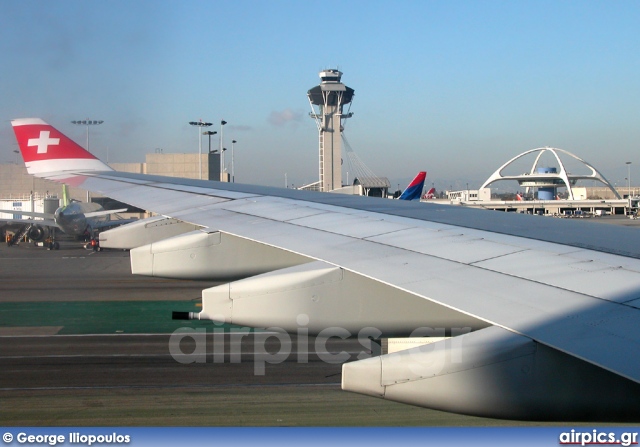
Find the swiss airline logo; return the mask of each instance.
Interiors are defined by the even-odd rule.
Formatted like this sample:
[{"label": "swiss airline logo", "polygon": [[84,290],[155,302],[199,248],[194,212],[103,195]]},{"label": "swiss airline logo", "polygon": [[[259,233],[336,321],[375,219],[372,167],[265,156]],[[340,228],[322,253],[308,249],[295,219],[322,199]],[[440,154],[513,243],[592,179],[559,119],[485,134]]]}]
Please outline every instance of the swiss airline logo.
[{"label": "swiss airline logo", "polygon": [[25,162],[56,159],[97,159],[93,155],[79,145],[51,126],[41,121],[32,123],[33,122],[24,123],[28,120],[15,120],[14,125],[14,131]]},{"label": "swiss airline logo", "polygon": [[57,138],[50,138],[50,131],[40,131],[39,138],[32,138],[28,140],[28,146],[37,146],[37,154],[47,153],[49,145],[59,145],[61,139]]}]

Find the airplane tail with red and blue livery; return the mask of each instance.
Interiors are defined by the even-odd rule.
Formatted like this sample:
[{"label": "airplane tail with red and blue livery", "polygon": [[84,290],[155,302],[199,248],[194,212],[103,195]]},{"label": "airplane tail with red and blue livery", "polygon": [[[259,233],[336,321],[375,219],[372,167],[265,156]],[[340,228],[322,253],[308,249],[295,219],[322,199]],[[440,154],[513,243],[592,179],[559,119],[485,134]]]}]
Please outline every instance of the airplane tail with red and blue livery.
[{"label": "airplane tail with red and blue livery", "polygon": [[420,171],[417,175],[398,198],[398,199],[403,200],[411,200],[420,199],[422,194],[423,189],[427,174],[426,171]]}]

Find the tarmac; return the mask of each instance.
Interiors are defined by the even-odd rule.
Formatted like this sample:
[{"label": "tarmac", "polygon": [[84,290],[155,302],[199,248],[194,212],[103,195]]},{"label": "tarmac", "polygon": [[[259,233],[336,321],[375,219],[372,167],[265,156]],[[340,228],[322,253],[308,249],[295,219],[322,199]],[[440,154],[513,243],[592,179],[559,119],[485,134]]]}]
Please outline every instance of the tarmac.
[{"label": "tarmac", "polygon": [[201,290],[217,283],[137,277],[130,274],[128,253],[120,251],[85,251],[78,241],[62,241],[61,250],[51,250],[24,244],[14,247],[0,245],[0,426],[436,426],[524,426],[549,425],[463,416],[410,406],[345,392],[340,389],[341,363],[370,355],[370,350],[355,340],[307,340],[268,333],[255,333],[249,328],[215,325],[211,322],[171,320],[171,311],[198,311]]}]

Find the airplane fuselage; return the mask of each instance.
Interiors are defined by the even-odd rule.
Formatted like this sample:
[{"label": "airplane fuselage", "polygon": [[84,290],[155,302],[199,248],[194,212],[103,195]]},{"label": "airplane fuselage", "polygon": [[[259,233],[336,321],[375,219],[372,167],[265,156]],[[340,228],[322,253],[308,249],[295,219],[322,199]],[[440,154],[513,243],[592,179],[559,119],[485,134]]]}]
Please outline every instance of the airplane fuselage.
[{"label": "airplane fuselage", "polygon": [[96,219],[105,219],[105,217],[87,218],[85,214],[102,210],[102,208],[99,204],[93,203],[73,202],[65,206],[58,208],[55,212],[54,217],[57,224],[64,233],[75,236],[83,236],[91,233],[92,227],[92,222]]}]

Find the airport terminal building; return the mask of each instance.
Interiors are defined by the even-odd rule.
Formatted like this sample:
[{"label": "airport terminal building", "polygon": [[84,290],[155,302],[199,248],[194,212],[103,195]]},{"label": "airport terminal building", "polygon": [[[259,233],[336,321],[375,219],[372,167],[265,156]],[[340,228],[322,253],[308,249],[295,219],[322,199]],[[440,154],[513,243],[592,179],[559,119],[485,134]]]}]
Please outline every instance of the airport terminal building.
[{"label": "airport terminal building", "polygon": [[492,199],[482,200],[483,197],[490,196],[491,190],[486,188],[482,190],[447,191],[448,198],[444,200],[438,200],[434,202],[490,210],[562,217],[575,217],[613,215],[624,215],[634,213],[638,210],[640,198],[634,197],[630,200],[628,198],[622,199],[583,199],[567,200],[563,199],[557,200],[500,200]]},{"label": "airport terminal building", "polygon": [[[558,148],[543,147],[526,151],[510,159],[491,174],[478,190],[447,191],[447,203],[485,209],[541,215],[547,215],[563,217],[575,217],[611,215],[636,215],[638,210],[638,191],[629,184],[627,194],[621,194],[595,167],[574,154]],[[522,191],[515,195],[515,200],[500,200],[491,194],[490,185],[499,181],[516,181]],[[513,173],[513,165],[533,157],[533,162],[525,173]],[[576,186],[578,181],[593,183],[594,187]],[[558,189],[565,189],[561,194]],[[545,163],[541,162],[546,157]]]}]

